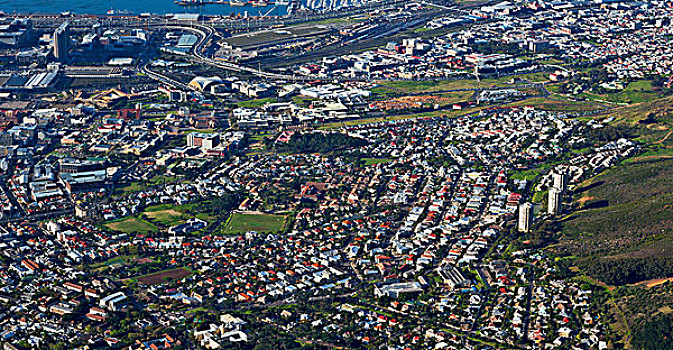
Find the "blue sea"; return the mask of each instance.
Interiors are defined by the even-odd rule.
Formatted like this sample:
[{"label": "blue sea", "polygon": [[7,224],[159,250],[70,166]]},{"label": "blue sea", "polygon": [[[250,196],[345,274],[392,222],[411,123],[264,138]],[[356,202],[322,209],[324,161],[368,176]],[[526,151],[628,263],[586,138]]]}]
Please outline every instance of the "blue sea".
[{"label": "blue sea", "polygon": [[263,7],[254,7],[250,5],[238,7],[231,7],[227,4],[208,4],[203,6],[185,7],[175,4],[173,0],[0,0],[0,11],[7,13],[59,13],[69,11],[76,14],[83,14],[106,15],[110,9],[119,14],[126,12],[132,14],[149,13],[163,15],[169,13],[197,13],[222,15],[239,14],[243,15],[246,10],[251,17],[266,13],[271,10],[270,15],[285,15],[286,7],[280,6],[272,10],[273,6]]}]

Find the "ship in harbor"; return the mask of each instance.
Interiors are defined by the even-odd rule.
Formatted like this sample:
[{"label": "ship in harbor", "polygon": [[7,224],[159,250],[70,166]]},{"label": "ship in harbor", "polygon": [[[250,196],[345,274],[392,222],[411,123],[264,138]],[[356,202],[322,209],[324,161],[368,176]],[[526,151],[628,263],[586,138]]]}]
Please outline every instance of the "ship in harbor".
[{"label": "ship in harbor", "polygon": [[306,9],[315,11],[324,12],[338,11],[344,9],[361,7],[365,6],[371,0],[307,0],[306,5],[301,7]]},{"label": "ship in harbor", "polygon": [[127,15],[132,14],[132,12],[127,10],[116,10],[111,8],[107,11],[107,15],[111,16],[114,15]]},{"label": "ship in harbor", "polygon": [[176,0],[175,3],[181,6],[202,6],[206,4],[207,2],[204,0]]},{"label": "ship in harbor", "polygon": [[[226,0],[174,0],[174,3],[178,5],[187,7],[196,6],[203,6],[211,4],[217,4],[228,5],[231,7],[242,7],[246,6],[259,7],[267,7],[271,5],[275,8],[279,6],[287,7],[289,12],[292,12],[300,7],[296,5],[302,3],[297,0]],[[326,1],[324,0],[308,0],[311,1]],[[349,1],[347,0],[333,0],[336,1]]]}]

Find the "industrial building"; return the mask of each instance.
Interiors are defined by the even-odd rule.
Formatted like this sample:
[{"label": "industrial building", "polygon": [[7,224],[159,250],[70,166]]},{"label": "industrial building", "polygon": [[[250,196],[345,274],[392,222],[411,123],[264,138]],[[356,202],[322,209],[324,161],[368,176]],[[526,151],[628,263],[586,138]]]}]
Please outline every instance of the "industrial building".
[{"label": "industrial building", "polygon": [[32,39],[33,29],[32,21],[28,18],[18,18],[14,19],[11,19],[0,21],[0,46],[17,48],[18,47],[23,47],[28,45]]},{"label": "industrial building", "polygon": [[71,159],[63,159],[59,162],[60,166],[60,170],[59,177],[66,189],[71,193],[86,190],[96,189],[105,186],[107,178],[107,167],[104,161]]}]

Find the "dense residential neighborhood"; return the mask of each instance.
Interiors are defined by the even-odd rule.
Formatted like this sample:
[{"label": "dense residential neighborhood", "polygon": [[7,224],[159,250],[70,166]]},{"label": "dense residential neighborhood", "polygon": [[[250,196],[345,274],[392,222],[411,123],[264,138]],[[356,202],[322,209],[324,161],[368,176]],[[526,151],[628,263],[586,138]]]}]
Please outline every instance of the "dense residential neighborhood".
[{"label": "dense residential neighborhood", "polygon": [[[546,177],[537,185],[516,176],[519,171],[547,162],[558,164],[548,172],[567,175],[568,190],[594,174],[637,152],[638,145],[623,138],[576,154],[583,130],[609,127],[570,119],[564,115],[527,108],[507,108],[454,118],[426,118],[368,123],[333,131],[301,130],[269,139],[271,144],[292,144],[298,134],[364,140],[364,147],[343,150],[338,155],[261,153],[244,156],[237,151],[252,134],[243,131],[219,134],[190,133],[183,138],[187,146],[157,149],[154,156],[138,157],[133,170],[120,176],[110,157],[127,149],[118,147],[97,158],[62,158],[48,165],[34,164],[28,157],[16,163],[9,196],[19,202],[14,209],[30,216],[58,213],[73,206],[67,217],[11,224],[3,239],[3,261],[8,265],[3,277],[5,298],[19,302],[26,314],[5,314],[6,340],[26,338],[41,346],[33,330],[44,329],[56,341],[74,337],[113,344],[124,341],[119,330],[93,337],[82,329],[106,329],[130,312],[142,316],[124,331],[137,333],[148,327],[183,328],[185,319],[178,314],[212,305],[230,306],[237,317],[227,313],[204,329],[191,331],[190,338],[211,349],[249,340],[244,328],[264,320],[242,316],[241,312],[271,305],[291,305],[303,299],[304,307],[280,307],[281,313],[268,315],[268,324],[312,338],[321,330],[330,333],[329,342],[347,345],[375,343],[403,346],[406,342],[453,348],[494,343],[515,346],[527,340],[535,346],[571,344],[584,347],[605,346],[608,332],[591,302],[591,291],[546,272],[554,262],[532,246],[503,255],[519,205],[550,184]],[[161,135],[162,124],[118,120],[118,137],[128,134]],[[80,134],[82,145],[101,145],[101,126]],[[348,303],[325,304],[327,316],[308,312],[310,304],[343,299]],[[216,153],[204,142],[222,136],[227,147]],[[115,191],[109,183],[117,181],[137,188]],[[539,206],[536,220],[545,220],[545,209]],[[241,229],[232,226],[245,218],[250,221]],[[419,319],[427,320],[421,329],[411,326]],[[352,162],[366,155],[376,162]],[[265,223],[272,217],[281,218],[279,224]],[[93,124],[111,123],[104,117]],[[473,333],[474,339],[455,335]],[[162,343],[173,343],[166,334]],[[63,324],[64,316],[74,321]]]},{"label": "dense residential neighborhood", "polygon": [[[672,28],[673,5],[666,1],[352,1],[218,2],[192,0],[171,2],[181,13],[129,12],[47,14],[40,10],[2,12],[0,30],[0,341],[2,349],[527,349],[670,349],[673,330],[673,261],[671,200],[673,171]],[[215,5],[240,12],[212,13]]]}]

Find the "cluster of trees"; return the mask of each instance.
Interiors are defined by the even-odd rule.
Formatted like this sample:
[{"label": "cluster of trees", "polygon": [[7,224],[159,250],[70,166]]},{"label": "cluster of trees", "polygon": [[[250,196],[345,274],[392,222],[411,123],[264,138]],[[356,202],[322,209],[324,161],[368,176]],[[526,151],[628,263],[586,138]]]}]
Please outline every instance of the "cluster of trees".
[{"label": "cluster of trees", "polygon": [[193,166],[176,166],[171,171],[177,175],[182,175],[189,179],[194,179],[200,177],[204,173],[205,169],[209,169],[214,166],[211,162],[207,161],[202,164]]},{"label": "cluster of trees", "polygon": [[573,265],[574,261],[575,260],[566,258],[563,258],[555,260],[554,261],[553,265],[554,269],[554,274],[559,278],[563,279],[567,279],[575,276],[575,273],[570,269]]},{"label": "cluster of trees", "polygon": [[561,226],[558,222],[544,222],[536,227],[529,233],[528,232],[527,237],[530,242],[531,247],[540,248],[545,246],[551,243],[555,236],[560,232]]},{"label": "cluster of trees", "polygon": [[585,141],[583,142],[574,144],[572,148],[579,149],[599,143],[614,141],[623,138],[630,138],[634,136],[633,130],[629,127],[624,125],[607,125],[601,128],[591,129],[585,132],[584,135]]},{"label": "cluster of trees", "polygon": [[361,138],[355,137],[340,133],[296,133],[291,138],[290,142],[279,144],[273,146],[278,152],[299,153],[327,153],[342,149],[347,149],[361,147],[367,145],[367,141]]},{"label": "cluster of trees", "polygon": [[519,45],[515,44],[507,43],[496,41],[490,41],[484,42],[475,43],[472,47],[475,52],[479,52],[483,54],[490,54],[501,53],[513,55],[519,55],[525,52]]},{"label": "cluster of trees", "polygon": [[652,320],[634,327],[632,343],[635,349],[664,350],[673,350],[673,314],[660,314]]},{"label": "cluster of trees", "polygon": [[647,257],[645,258],[594,258],[582,261],[578,265],[585,273],[610,285],[622,285],[635,283],[650,279],[659,278],[663,278],[671,276],[673,269],[673,258],[667,257]]},{"label": "cluster of trees", "polygon": [[647,125],[648,124],[661,123],[665,123],[669,121],[673,118],[673,114],[671,112],[667,111],[659,111],[657,112],[651,112],[646,115],[646,118],[639,120],[638,123]]},{"label": "cluster of trees", "polygon": [[654,75],[649,75],[645,76],[645,79],[651,81],[653,86],[661,89],[663,93],[668,94],[671,92],[671,88],[666,85],[668,81],[667,77],[656,74]]},{"label": "cluster of trees", "polygon": [[607,142],[617,140],[621,138],[628,138],[632,137],[632,130],[629,129],[629,127],[622,125],[612,126],[614,125],[608,125],[601,128],[592,129],[585,133],[585,137],[592,142]]},{"label": "cluster of trees", "polygon": [[224,216],[228,216],[230,211],[236,208],[241,202],[241,194],[237,192],[231,192],[224,195],[212,198],[209,206],[198,208],[202,212],[207,212],[212,214],[220,218]]},{"label": "cluster of trees", "polygon": [[602,68],[589,70],[587,72],[575,75],[569,80],[558,85],[557,91],[561,93],[574,93],[574,90],[579,87],[580,91],[585,91],[590,89],[594,92],[600,94],[612,92],[600,87],[600,83],[611,81],[613,78],[608,71],[601,67]]}]

